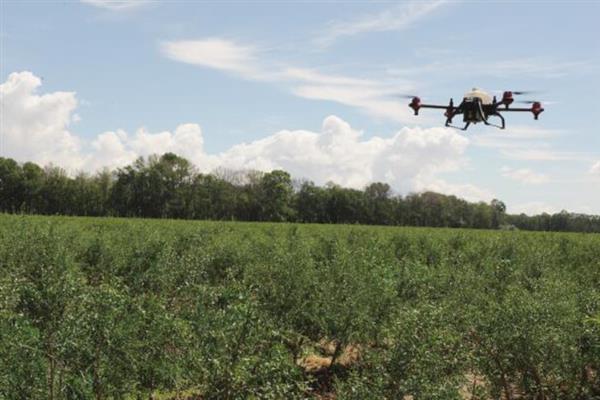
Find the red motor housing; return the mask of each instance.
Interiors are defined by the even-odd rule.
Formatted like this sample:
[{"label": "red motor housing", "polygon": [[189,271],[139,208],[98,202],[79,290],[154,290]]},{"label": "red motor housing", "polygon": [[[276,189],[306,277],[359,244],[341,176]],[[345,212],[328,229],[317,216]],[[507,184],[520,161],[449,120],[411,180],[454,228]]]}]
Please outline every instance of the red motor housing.
[{"label": "red motor housing", "polygon": [[503,104],[508,108],[508,106],[514,102],[513,95],[514,94],[510,91],[504,91],[503,94],[501,102]]},{"label": "red motor housing", "polygon": [[413,109],[414,111],[414,115],[418,115],[418,112],[421,106],[421,101],[419,97],[413,97],[412,101],[409,103],[409,107]]},{"label": "red motor housing", "polygon": [[537,120],[540,113],[542,113],[544,110],[540,102],[534,102],[532,103],[531,112],[533,113],[535,121],[536,120]]},{"label": "red motor housing", "polygon": [[448,122],[451,122],[455,114],[455,111],[453,103],[453,99],[451,98],[449,102],[449,104],[445,111],[444,116],[446,116]]}]

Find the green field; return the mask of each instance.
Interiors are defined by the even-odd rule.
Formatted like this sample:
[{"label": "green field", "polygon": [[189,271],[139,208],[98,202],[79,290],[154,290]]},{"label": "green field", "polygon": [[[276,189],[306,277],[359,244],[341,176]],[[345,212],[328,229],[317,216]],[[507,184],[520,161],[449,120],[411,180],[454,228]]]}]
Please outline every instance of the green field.
[{"label": "green field", "polygon": [[0,399],[133,399],[137,398],[270,399],[328,398],[345,399],[600,399],[600,235],[349,226],[205,222],[129,219],[0,216]]}]

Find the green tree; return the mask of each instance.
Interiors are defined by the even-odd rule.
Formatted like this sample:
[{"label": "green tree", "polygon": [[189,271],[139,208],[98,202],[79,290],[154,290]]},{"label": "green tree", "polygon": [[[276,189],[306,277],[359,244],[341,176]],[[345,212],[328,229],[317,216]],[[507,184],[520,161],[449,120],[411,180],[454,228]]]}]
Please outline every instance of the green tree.
[{"label": "green tree", "polygon": [[501,201],[497,199],[493,199],[490,204],[492,211],[492,223],[491,221],[492,228],[496,229],[503,224],[506,211],[506,205]]},{"label": "green tree", "polygon": [[22,170],[16,161],[9,159],[0,157],[0,211],[9,212],[14,212],[19,210],[22,203],[25,200],[24,193]]},{"label": "green tree", "polygon": [[390,198],[391,196],[391,187],[385,183],[377,182],[371,184],[365,188],[366,201],[368,202],[369,217],[369,222],[373,224],[388,225],[394,224],[393,204]]},{"label": "green tree", "polygon": [[262,220],[275,221],[279,222],[288,220],[292,218],[294,213],[292,207],[292,202],[293,188],[290,175],[286,172],[281,170],[275,170],[264,175],[260,181],[260,196],[262,207]]},{"label": "green tree", "polygon": [[328,196],[326,189],[317,186],[311,181],[302,183],[298,192],[295,197],[295,205],[294,207],[297,213],[297,218],[299,222],[316,223],[326,223],[330,222],[330,216],[327,212]]}]

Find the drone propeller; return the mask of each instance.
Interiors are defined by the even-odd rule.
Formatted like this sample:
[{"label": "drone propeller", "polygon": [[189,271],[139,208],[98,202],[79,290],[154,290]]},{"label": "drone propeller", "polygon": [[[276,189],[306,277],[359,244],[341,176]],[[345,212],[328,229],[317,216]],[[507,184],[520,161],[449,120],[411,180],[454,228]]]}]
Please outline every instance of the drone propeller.
[{"label": "drone propeller", "polygon": [[525,91],[513,91],[511,92],[515,95],[523,95],[539,93],[538,91],[534,91],[529,90]]},{"label": "drone propeller", "polygon": [[521,100],[517,103],[532,105],[536,103],[540,103],[541,104],[543,103],[544,106],[555,105],[559,103],[556,101],[542,101],[544,102],[537,100]]},{"label": "drone propeller", "polygon": [[415,95],[403,94],[395,94],[394,97],[408,99],[412,99],[420,96]]},{"label": "drone propeller", "polygon": [[495,90],[492,92],[497,93],[504,93],[508,92],[512,94],[513,95],[521,95],[534,94],[538,94],[541,92],[537,90]]}]

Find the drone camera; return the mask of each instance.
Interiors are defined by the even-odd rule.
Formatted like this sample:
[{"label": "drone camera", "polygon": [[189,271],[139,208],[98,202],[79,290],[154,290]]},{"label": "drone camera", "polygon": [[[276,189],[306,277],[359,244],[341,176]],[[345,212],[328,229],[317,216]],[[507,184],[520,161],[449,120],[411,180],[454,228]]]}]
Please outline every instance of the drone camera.
[{"label": "drone camera", "polygon": [[419,108],[421,107],[421,102],[419,97],[414,97],[409,105],[414,111],[414,115],[418,115]]}]

